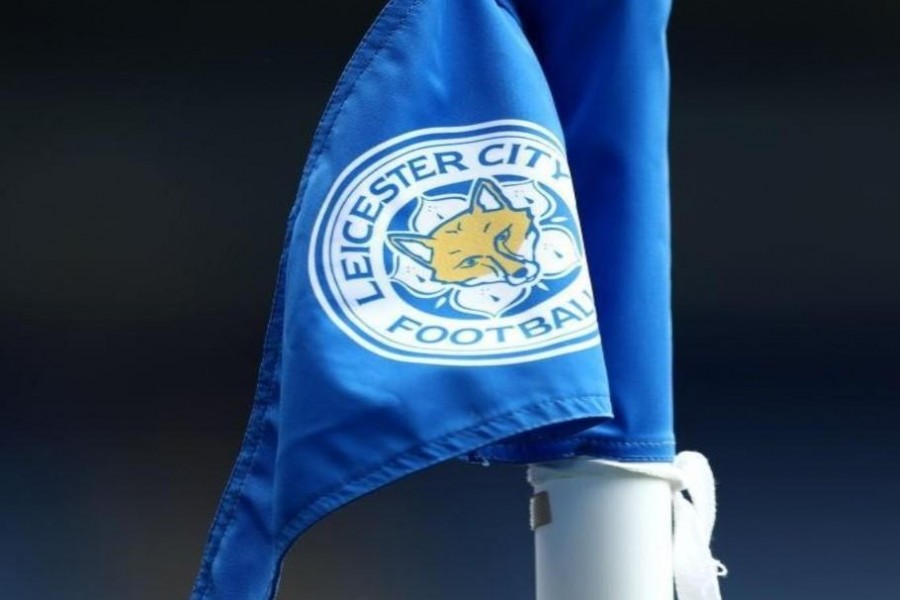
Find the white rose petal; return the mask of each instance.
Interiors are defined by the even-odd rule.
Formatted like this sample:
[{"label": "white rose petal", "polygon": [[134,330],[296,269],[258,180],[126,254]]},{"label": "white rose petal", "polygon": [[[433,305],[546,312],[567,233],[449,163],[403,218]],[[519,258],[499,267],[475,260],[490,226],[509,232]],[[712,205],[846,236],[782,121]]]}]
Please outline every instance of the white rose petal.
[{"label": "white rose petal", "polygon": [[423,296],[432,296],[440,293],[444,291],[444,286],[433,280],[433,272],[425,266],[406,256],[395,252],[395,268],[391,278],[401,283],[416,295]]},{"label": "white rose petal", "polygon": [[452,305],[459,310],[466,312],[494,316],[499,316],[507,309],[518,303],[527,296],[528,288],[521,286],[514,286],[505,282],[485,284],[459,290],[452,298]]},{"label": "white rose petal", "polygon": [[551,278],[564,276],[580,263],[580,256],[576,245],[570,233],[566,230],[554,227],[545,227],[542,231],[535,252],[537,262],[541,265],[542,276]]},{"label": "white rose petal", "polygon": [[553,200],[545,193],[541,189],[532,179],[525,182],[501,185],[503,192],[509,199],[514,208],[519,209],[528,209],[534,219],[539,219],[546,215],[551,213],[555,208]]},{"label": "white rose petal", "polygon": [[469,208],[469,201],[464,197],[447,195],[449,196],[422,196],[416,211],[412,219],[412,226],[414,231],[425,234],[432,232],[443,223],[462,213]]}]

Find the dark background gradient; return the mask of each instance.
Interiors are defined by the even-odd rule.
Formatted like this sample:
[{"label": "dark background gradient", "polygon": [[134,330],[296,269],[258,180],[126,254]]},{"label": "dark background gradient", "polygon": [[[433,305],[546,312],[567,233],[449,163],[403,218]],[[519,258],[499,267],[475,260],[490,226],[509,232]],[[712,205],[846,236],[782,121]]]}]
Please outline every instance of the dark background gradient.
[{"label": "dark background gradient", "polygon": [[[0,597],[4,600],[149,600],[186,598],[215,507],[238,449],[248,412],[285,222],[310,138],[339,71],[380,6],[380,1],[301,2],[53,2],[7,2],[0,13],[0,475]],[[714,548],[733,570],[723,586],[728,600],[896,600],[900,595],[900,485],[897,480],[900,373],[900,201],[900,3],[892,0],[677,0],[669,35],[673,70],[672,155],[678,431],[680,446],[707,452],[719,477],[721,508]],[[532,597],[533,569],[523,469],[446,464],[380,491],[323,522],[299,542],[287,563],[281,599],[521,600]]]}]

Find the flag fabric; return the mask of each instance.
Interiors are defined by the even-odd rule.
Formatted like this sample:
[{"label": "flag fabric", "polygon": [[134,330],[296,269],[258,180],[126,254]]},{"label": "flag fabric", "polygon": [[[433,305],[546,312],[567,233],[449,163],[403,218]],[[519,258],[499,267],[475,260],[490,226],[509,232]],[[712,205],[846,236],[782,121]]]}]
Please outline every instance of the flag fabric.
[{"label": "flag fabric", "polygon": [[[630,462],[670,462],[674,457],[670,275],[669,181],[667,141],[668,133],[669,77],[665,31],[671,7],[671,0],[573,0],[569,1],[517,0],[510,2],[545,73],[565,137],[596,299],[614,417],[585,432],[558,440],[557,449],[563,456],[580,455]],[[505,453],[500,445],[486,451],[493,458],[521,459],[521,447]],[[542,460],[548,448],[542,447],[527,459]]]},{"label": "flag fabric", "polygon": [[296,537],[326,514],[396,479],[455,456],[477,461],[533,462],[585,455],[628,461],[672,460],[666,148],[667,72],[664,37],[668,0],[574,0],[560,3],[535,0],[391,0],[376,19],[341,76],[316,133],[289,219],[255,397],[245,438],[210,531],[191,600],[267,600],[275,597],[282,559]]}]

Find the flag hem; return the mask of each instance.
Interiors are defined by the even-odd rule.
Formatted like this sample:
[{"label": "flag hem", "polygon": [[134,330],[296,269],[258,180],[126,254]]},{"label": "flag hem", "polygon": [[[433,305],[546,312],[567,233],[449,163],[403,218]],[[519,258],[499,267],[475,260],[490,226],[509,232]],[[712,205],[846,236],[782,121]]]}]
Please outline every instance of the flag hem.
[{"label": "flag hem", "polygon": [[[549,399],[528,404],[515,410],[495,415],[476,424],[448,433],[394,456],[374,469],[357,476],[306,505],[305,510],[289,521],[276,536],[274,550],[277,558],[272,576],[273,585],[266,600],[272,600],[277,590],[277,579],[288,551],[299,536],[330,513],[391,483],[445,461],[468,454],[498,442],[485,440],[500,440],[564,422],[583,422],[586,428],[613,416],[608,396],[603,393]],[[524,463],[528,461],[516,460],[508,462]]]},{"label": "flag hem", "polygon": [[615,460],[625,462],[670,462],[674,459],[676,445],[674,439],[654,440],[602,440],[592,437],[575,435],[557,439],[546,438],[536,435],[521,439],[502,441],[492,444],[479,455],[488,460],[522,462],[541,462],[587,456],[593,458]]},{"label": "flag hem", "polygon": [[[333,490],[322,495],[307,507],[307,511],[288,522],[277,538],[276,549],[280,552],[286,550],[299,534],[330,512],[387,484],[434,465],[472,452],[482,447],[499,443],[489,440],[500,440],[563,422],[585,421],[586,425],[612,417],[608,395],[592,394],[550,399],[532,403],[514,410],[499,414],[464,428],[444,434],[424,444],[418,444],[410,450],[396,454],[377,468],[357,476]],[[517,463],[528,462],[516,459]]]}]

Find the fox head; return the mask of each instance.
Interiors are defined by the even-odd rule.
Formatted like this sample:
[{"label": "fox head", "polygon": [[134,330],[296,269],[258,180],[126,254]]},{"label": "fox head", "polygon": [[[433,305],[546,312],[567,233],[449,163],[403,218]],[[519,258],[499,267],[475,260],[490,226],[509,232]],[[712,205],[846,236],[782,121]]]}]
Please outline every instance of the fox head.
[{"label": "fox head", "polygon": [[469,209],[444,222],[428,234],[397,233],[387,236],[394,249],[432,270],[435,281],[466,286],[471,286],[502,281],[515,285],[533,281],[539,272],[539,266],[532,258],[539,233],[528,210],[515,208],[495,181],[488,179],[479,179],[474,182],[469,199]]}]

